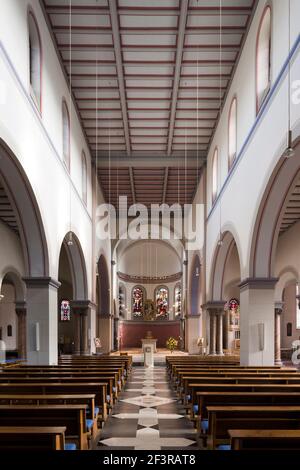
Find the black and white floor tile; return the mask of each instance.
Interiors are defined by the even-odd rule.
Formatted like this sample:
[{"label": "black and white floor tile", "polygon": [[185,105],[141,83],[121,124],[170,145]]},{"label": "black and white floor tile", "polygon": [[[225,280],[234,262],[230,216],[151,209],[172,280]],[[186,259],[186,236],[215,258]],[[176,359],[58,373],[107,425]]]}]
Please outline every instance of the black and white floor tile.
[{"label": "black and white floor tile", "polygon": [[124,391],[102,430],[97,449],[101,450],[116,449],[154,450],[181,449],[197,449],[196,433],[192,425],[185,416],[184,410],[177,400],[169,385],[165,366],[152,368],[134,367]]}]

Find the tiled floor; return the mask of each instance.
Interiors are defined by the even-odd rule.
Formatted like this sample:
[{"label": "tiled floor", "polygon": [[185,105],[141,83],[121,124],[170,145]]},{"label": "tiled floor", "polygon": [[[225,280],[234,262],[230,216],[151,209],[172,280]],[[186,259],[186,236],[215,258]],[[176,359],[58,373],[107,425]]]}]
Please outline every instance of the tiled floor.
[{"label": "tiled floor", "polygon": [[153,450],[182,449],[186,448],[193,449],[197,448],[196,434],[192,425],[184,415],[184,410],[177,400],[169,385],[165,367],[156,367],[148,369],[141,367],[134,367],[125,389],[103,429],[97,446],[97,450],[120,449]]}]

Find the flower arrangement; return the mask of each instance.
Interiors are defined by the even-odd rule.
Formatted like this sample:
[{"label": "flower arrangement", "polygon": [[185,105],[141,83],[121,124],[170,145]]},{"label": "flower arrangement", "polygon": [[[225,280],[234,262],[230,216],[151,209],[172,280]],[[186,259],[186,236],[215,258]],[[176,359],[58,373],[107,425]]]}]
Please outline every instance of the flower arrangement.
[{"label": "flower arrangement", "polygon": [[167,341],[166,340],[166,345],[167,347],[170,351],[172,353],[174,349],[178,346],[178,341],[173,337],[169,337]]}]

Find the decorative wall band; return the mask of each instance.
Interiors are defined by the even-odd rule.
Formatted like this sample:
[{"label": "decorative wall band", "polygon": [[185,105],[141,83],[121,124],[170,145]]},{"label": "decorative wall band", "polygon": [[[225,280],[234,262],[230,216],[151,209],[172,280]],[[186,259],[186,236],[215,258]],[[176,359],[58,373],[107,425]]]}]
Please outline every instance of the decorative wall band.
[{"label": "decorative wall band", "polygon": [[135,283],[140,284],[138,283],[147,284],[168,283],[175,282],[181,279],[182,277],[182,272],[179,272],[172,275],[166,276],[139,276],[131,275],[120,272],[117,273],[119,279],[120,279],[126,282]]}]

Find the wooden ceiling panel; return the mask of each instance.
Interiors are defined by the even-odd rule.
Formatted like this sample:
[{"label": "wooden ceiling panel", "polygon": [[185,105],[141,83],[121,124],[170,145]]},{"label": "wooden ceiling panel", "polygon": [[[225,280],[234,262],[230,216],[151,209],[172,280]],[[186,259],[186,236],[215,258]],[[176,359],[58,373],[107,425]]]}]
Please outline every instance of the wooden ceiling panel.
[{"label": "wooden ceiling panel", "polygon": [[[222,0],[222,11],[219,0],[74,0],[42,0],[47,20],[54,36],[68,82],[72,84],[74,98],[93,158],[97,155],[102,162],[110,158],[111,171],[105,171],[105,165],[98,166],[99,178],[106,199],[115,201],[120,187],[133,202],[150,202],[148,192],[153,188],[153,197],[165,202],[171,203],[177,200],[190,202],[195,193],[202,163],[205,159],[224,98],[252,15],[256,6],[255,0]],[[151,161],[160,158],[161,167],[158,173],[151,172]],[[191,173],[182,168],[182,158],[194,169]],[[181,191],[184,186],[184,195],[178,196],[176,188]],[[166,165],[169,158],[174,158],[176,162]],[[177,161],[179,170],[175,172],[174,167]],[[220,54],[220,37],[223,49]],[[120,178],[125,179],[119,187]],[[118,162],[122,160],[122,169]]]}]

